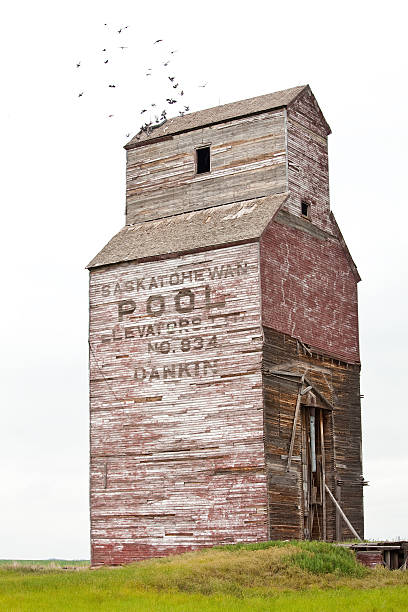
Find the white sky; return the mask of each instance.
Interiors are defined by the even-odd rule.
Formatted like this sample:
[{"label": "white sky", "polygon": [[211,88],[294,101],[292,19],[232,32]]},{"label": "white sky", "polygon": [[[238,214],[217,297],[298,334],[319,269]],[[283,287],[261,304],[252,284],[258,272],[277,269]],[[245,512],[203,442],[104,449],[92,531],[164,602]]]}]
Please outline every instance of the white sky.
[{"label": "white sky", "polygon": [[[163,71],[156,71],[162,56],[153,41],[161,37],[163,55],[175,48],[172,67],[185,92],[186,105],[195,110],[309,83],[332,129],[330,139],[331,205],[364,281],[359,285],[363,408],[364,474],[371,485],[365,489],[366,538],[408,538],[408,489],[406,359],[408,342],[406,308],[407,146],[407,69],[406,16],[402,2],[298,2],[153,2],[57,1],[10,2],[0,21],[1,93],[0,103],[2,236],[1,245],[2,267],[0,477],[0,558],[89,558],[88,483],[87,293],[88,277],[85,265],[124,223],[125,189],[125,134],[139,131],[142,109],[172,93]],[[102,49],[107,47],[110,61],[104,66]],[[148,67],[153,67],[153,77],[144,77]],[[116,31],[123,25],[130,26],[119,35]],[[207,88],[196,87],[207,80]]]}]

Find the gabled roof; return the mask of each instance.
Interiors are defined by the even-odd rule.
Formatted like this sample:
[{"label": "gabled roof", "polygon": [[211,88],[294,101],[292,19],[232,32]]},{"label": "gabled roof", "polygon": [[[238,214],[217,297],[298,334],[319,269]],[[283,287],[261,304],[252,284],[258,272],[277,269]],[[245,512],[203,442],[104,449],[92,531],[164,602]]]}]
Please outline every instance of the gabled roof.
[{"label": "gabled roof", "polygon": [[155,128],[148,135],[144,132],[140,132],[129,141],[125,148],[129,150],[168,136],[225,121],[235,119],[240,117],[287,106],[292,102],[305,90],[309,88],[308,84],[296,87],[227,104],[172,118]]},{"label": "gabled roof", "polygon": [[91,268],[127,261],[152,259],[169,254],[178,254],[222,246],[254,241],[259,239],[266,227],[289,196],[288,192],[219,206],[126,226],[120,230],[90,263],[86,267]]}]

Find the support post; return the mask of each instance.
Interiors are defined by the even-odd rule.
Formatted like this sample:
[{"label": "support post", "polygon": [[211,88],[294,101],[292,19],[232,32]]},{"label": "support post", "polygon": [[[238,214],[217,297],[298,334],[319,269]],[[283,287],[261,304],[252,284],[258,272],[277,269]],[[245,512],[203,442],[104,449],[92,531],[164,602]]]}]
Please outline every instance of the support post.
[{"label": "support post", "polygon": [[358,534],[348,519],[344,512],[340,506],[329,488],[326,483],[325,488],[333,502],[335,504],[339,511],[343,519],[350,530],[353,534],[358,540],[362,541],[362,539]]}]

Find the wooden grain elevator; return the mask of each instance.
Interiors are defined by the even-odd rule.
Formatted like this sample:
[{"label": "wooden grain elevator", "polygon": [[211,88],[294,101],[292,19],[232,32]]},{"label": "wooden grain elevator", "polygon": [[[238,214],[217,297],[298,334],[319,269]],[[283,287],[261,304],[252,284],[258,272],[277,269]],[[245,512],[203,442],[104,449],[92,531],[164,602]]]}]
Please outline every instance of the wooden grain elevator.
[{"label": "wooden grain elevator", "polygon": [[309,86],[302,86],[174,118],[148,132],[140,132],[127,145],[126,224],[88,265],[90,273],[90,500],[92,565],[117,564],[224,543],[296,538],[336,540],[354,537],[339,508],[359,535],[363,536],[363,488],[361,447],[360,370],[357,300],[358,272],[330,208],[327,140],[330,130]]}]

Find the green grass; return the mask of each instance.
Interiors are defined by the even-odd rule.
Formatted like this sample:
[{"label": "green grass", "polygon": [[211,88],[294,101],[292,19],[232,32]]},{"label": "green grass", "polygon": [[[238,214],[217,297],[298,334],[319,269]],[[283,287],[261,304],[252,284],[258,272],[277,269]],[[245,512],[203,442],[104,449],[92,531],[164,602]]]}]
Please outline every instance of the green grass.
[{"label": "green grass", "polygon": [[184,612],[221,610],[225,611],[246,610],[319,611],[323,612],[342,609],[371,612],[377,611],[408,610],[408,572],[367,569],[357,563],[352,552],[346,549],[321,542],[267,542],[219,547],[172,557],[147,561],[118,568],[87,569],[87,562],[70,562],[58,560],[42,561],[0,562],[0,612],[41,611],[70,611],[97,610],[113,612],[125,610]]}]

